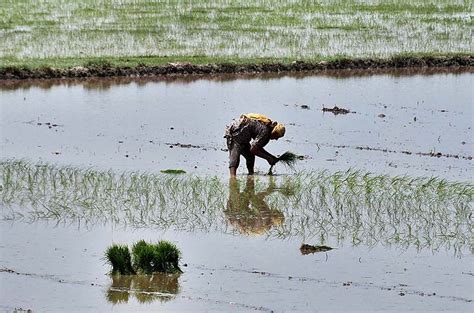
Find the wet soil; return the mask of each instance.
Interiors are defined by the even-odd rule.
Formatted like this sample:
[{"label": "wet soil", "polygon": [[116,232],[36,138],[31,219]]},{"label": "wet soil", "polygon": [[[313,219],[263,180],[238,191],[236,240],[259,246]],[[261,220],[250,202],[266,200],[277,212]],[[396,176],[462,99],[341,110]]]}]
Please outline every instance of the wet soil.
[{"label": "wet soil", "polygon": [[377,151],[387,153],[399,153],[409,155],[413,155],[433,157],[439,158],[443,157],[444,158],[452,158],[457,159],[472,160],[473,156],[469,155],[465,155],[453,154],[438,152],[415,152],[403,150],[395,150],[384,148],[373,147],[367,146],[360,146],[338,145],[331,145],[326,144],[326,146],[331,146],[336,148],[347,149],[353,149],[371,151]]},{"label": "wet soil", "polygon": [[[80,311],[85,312],[189,311],[200,312],[214,311],[275,312],[325,310],[348,310],[356,308],[362,311],[373,309],[389,310],[402,306],[415,311],[432,310],[466,311],[472,304],[472,276],[461,273],[470,272],[472,257],[454,258],[443,252],[389,249],[379,246],[367,247],[363,246],[355,247],[348,242],[326,253],[303,255],[298,250],[298,240],[268,240],[262,236],[245,238],[212,233],[162,231],[158,229],[130,229],[108,226],[85,227],[69,227],[63,224],[54,226],[40,221],[33,224],[17,223],[10,225],[2,220],[2,243],[14,257],[3,261],[8,270],[0,273],[2,280],[0,306],[10,313],[12,307],[32,308],[34,312]],[[125,278],[115,279],[106,275],[107,268],[101,260],[104,248],[113,241],[132,242],[140,238],[167,238],[177,243],[183,250],[183,261],[189,263],[181,276],[151,277],[139,281]],[[42,247],[41,257],[32,262],[32,255],[18,252],[32,249],[37,245]],[[17,290],[28,290],[29,298]],[[374,299],[369,303],[362,300],[368,297]],[[76,244],[72,247],[70,241],[75,240]],[[40,243],[48,240],[48,246]]]},{"label": "wet soil", "polygon": [[356,113],[344,108],[340,108],[337,106],[332,107],[334,108],[327,108],[323,107],[322,111],[325,112],[330,112],[334,114],[335,115],[341,114]]},{"label": "wet soil", "polygon": [[0,68],[0,80],[21,79],[36,79],[102,77],[108,77],[131,76],[135,77],[144,76],[204,75],[208,75],[228,73],[267,73],[290,72],[316,72],[345,69],[358,70],[390,69],[407,68],[436,68],[440,67],[465,68],[470,71],[474,65],[474,56],[455,56],[451,57],[395,57],[388,59],[342,59],[331,61],[311,62],[297,61],[287,64],[282,63],[238,64],[229,63],[197,65],[188,63],[170,63],[160,66],[139,65],[135,67],[121,66],[116,66],[106,63],[99,65],[73,67],[64,69],[48,67],[33,69],[17,67],[6,67]]},{"label": "wet soil", "polygon": [[[453,179],[467,179],[472,158],[471,127],[469,117],[472,111],[470,93],[472,75],[455,69],[451,74],[444,69],[405,69],[374,75],[352,70],[330,71],[327,76],[320,73],[308,76],[301,73],[281,74],[217,75],[208,80],[198,76],[131,78],[44,80],[5,80],[0,82],[2,94],[2,140],[0,148],[4,157],[38,158],[48,161],[94,166],[157,171],[169,169],[181,169],[189,173],[216,174],[223,175],[227,174],[226,146],[222,137],[224,126],[243,112],[270,112],[273,118],[287,125],[287,136],[271,144],[269,151],[277,155],[289,149],[305,157],[297,166],[297,170],[326,168],[335,170],[349,167],[384,173],[388,171],[395,174],[438,175]],[[335,106],[358,113],[332,115],[321,110]],[[276,174],[292,172],[282,166],[276,166]],[[268,167],[257,160],[257,166],[265,173]],[[305,104],[312,109],[301,109]]]},{"label": "wet soil", "polygon": [[[310,75],[314,77],[353,78],[359,77],[360,78],[377,75],[389,75],[393,77],[402,77],[418,75],[429,76],[443,74],[451,74],[474,73],[474,67],[411,67],[407,68],[384,68],[362,69],[340,69],[306,72],[279,72],[249,73],[221,73],[202,75],[169,75],[147,76],[119,76],[97,77],[89,77],[75,78],[73,77],[41,79],[30,78],[22,79],[0,79],[0,90],[9,90],[34,88],[49,89],[55,86],[68,86],[70,87],[79,85],[88,90],[94,90],[103,91],[121,85],[126,85],[135,84],[138,86],[145,86],[153,82],[157,83],[162,82],[180,84],[190,84],[201,80],[225,83],[234,81],[238,79],[255,80],[268,80],[279,79],[286,77],[297,79],[304,79]],[[310,105],[296,105],[303,109],[310,109]]]},{"label": "wet soil", "polygon": [[332,250],[333,248],[323,245],[316,245],[302,244],[300,248],[300,250],[301,254],[306,255],[321,252],[326,252]]}]

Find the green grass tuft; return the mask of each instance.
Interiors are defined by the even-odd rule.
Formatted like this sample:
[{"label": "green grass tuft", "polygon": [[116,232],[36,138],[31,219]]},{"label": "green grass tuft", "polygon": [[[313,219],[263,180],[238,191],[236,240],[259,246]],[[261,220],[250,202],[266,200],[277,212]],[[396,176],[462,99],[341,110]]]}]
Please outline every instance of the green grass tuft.
[{"label": "green grass tuft", "polygon": [[112,267],[112,274],[118,274],[125,275],[136,274],[132,266],[131,258],[129,250],[126,245],[120,245],[114,244],[107,249],[106,254],[106,258],[108,262]]},{"label": "green grass tuft", "polygon": [[181,272],[181,270],[178,263],[181,257],[181,253],[177,246],[167,241],[160,241],[156,246],[156,252],[158,257],[155,263],[155,266],[158,272],[166,272],[170,273]]},{"label": "green grass tuft", "polygon": [[293,169],[299,159],[298,155],[295,154],[289,151],[288,151],[284,153],[278,158],[280,160],[278,161],[282,163],[286,166],[292,169]]},{"label": "green grass tuft", "polygon": [[179,169],[169,169],[165,170],[161,170],[161,173],[170,174],[182,174],[186,173],[186,171]]},{"label": "green grass tuft", "polygon": [[149,244],[142,240],[134,245],[132,249],[133,263],[134,268],[139,272],[146,274],[151,274],[155,272],[172,273],[182,272],[178,264],[181,257],[181,253],[175,244],[165,241],[161,241],[157,244]]},{"label": "green grass tuft", "polygon": [[348,1],[284,1],[248,0],[212,2],[202,0],[188,1],[167,1],[145,0],[121,1],[102,1],[42,0],[0,1],[0,27],[2,38],[0,49],[0,67],[11,65],[36,67],[40,65],[56,67],[79,66],[92,59],[102,58],[129,66],[142,62],[155,65],[170,62],[188,61],[196,64],[204,60],[217,63],[241,60],[252,63],[251,59],[260,58],[302,60],[328,58],[338,55],[346,55],[352,57],[388,57],[401,53],[435,53],[439,55],[450,53],[471,53],[472,1],[460,0],[444,0],[428,1],[424,0]]},{"label": "green grass tuft", "polygon": [[132,246],[133,265],[137,270],[147,274],[153,273],[154,269],[154,262],[153,262],[156,257],[155,248],[151,245],[142,240]]}]

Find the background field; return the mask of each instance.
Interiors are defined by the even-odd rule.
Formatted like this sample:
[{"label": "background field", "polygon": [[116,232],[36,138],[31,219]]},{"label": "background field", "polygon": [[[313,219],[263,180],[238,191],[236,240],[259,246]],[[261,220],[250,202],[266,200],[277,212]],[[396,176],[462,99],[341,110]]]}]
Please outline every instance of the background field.
[{"label": "background field", "polygon": [[93,60],[104,59],[117,64],[136,64],[141,62],[156,64],[172,61],[190,61],[194,63],[231,61],[238,62],[254,62],[258,60],[268,60],[291,61],[295,59],[318,60],[342,56],[355,57],[386,57],[402,54],[426,55],[467,54],[472,53],[472,10],[470,1],[452,0],[427,1],[423,0],[309,1],[248,0],[232,1],[164,1],[140,0],[100,1],[46,0],[42,1],[26,0],[5,0],[0,3],[0,66],[20,65],[39,66],[45,65],[68,66],[84,64]]}]

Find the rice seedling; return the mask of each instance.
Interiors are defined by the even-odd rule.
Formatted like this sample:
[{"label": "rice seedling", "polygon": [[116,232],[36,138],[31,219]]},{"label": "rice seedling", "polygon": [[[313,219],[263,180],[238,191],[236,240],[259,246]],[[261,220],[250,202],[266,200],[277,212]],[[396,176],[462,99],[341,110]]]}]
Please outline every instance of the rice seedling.
[{"label": "rice seedling", "polygon": [[154,264],[158,272],[173,273],[182,272],[180,268],[178,263],[181,258],[181,254],[180,250],[176,246],[176,245],[167,241],[161,241],[155,246],[157,258]]},{"label": "rice seedling", "polygon": [[131,257],[129,249],[126,245],[120,245],[114,244],[107,249],[105,255],[107,261],[112,267],[112,274],[128,275],[135,274],[135,272],[132,266]]},{"label": "rice seedling", "polygon": [[278,158],[279,162],[283,163],[286,166],[292,169],[294,169],[294,167],[299,159],[299,156],[289,151],[288,151],[279,156]]},{"label": "rice seedling", "polygon": [[132,246],[133,266],[138,272],[146,274],[151,274],[155,272],[168,273],[178,273],[182,272],[179,266],[179,261],[181,257],[181,253],[175,244],[165,241],[160,241],[156,244],[149,244],[142,240]]},{"label": "rice seedling", "polygon": [[317,60],[346,57],[384,57],[401,54],[427,54],[471,53],[471,6],[468,0],[438,0],[340,1],[296,2],[257,0],[240,0],[237,6],[234,2],[222,1],[217,3],[201,0],[189,2],[144,0],[104,2],[86,1],[79,3],[73,0],[15,1],[0,2],[0,34],[3,43],[0,48],[0,63],[4,66],[75,66],[107,62],[130,65],[147,64],[160,64],[179,61],[196,63],[223,62],[258,62],[264,60],[277,60],[290,62],[296,59]]},{"label": "rice seedling", "polygon": [[[285,166],[293,170],[297,162],[300,158],[299,156],[289,151],[287,151],[280,156],[278,157],[278,161],[282,163]],[[271,165],[269,171],[268,170],[268,175],[273,175],[273,169],[274,165]]]},{"label": "rice seedling", "polygon": [[150,274],[154,272],[154,263],[156,256],[156,250],[154,246],[147,243],[143,240],[142,240],[133,245],[132,250],[133,262],[134,268],[146,274]]},{"label": "rice seedling", "polygon": [[[274,178],[274,186],[264,199],[270,210],[284,217],[279,224],[265,232],[266,236],[280,238],[317,238],[321,246],[329,240],[350,240],[355,244],[375,245],[382,244],[438,251],[443,247],[454,251],[457,255],[464,249],[472,248],[472,238],[474,231],[471,218],[474,195],[474,185],[470,182],[456,182],[430,177],[376,175],[355,170],[331,173],[327,171],[301,172],[294,175]],[[0,196],[1,218],[5,220],[17,220],[32,223],[38,220],[46,220],[66,224],[75,224],[87,228],[107,224],[137,228],[173,229],[179,231],[237,233],[236,229],[231,226],[225,208],[231,194],[230,185],[219,177],[197,177],[190,175],[176,175],[141,173],[115,173],[111,171],[99,171],[10,160],[0,162]],[[256,177],[254,194],[267,191],[267,177]],[[171,263],[173,267],[177,268],[177,263]],[[248,216],[243,216],[244,223]]]}]

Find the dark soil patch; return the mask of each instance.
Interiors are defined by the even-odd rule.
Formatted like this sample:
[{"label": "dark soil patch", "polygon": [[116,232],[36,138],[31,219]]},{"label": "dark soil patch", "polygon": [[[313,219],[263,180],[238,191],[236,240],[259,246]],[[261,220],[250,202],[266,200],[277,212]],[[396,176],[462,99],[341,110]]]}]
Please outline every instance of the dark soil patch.
[{"label": "dark soil patch", "polygon": [[302,255],[313,254],[313,253],[324,252],[328,251],[333,249],[333,248],[326,246],[323,245],[319,246],[315,246],[307,244],[302,244],[301,248],[300,246],[300,251]]},{"label": "dark soil patch", "polygon": [[322,111],[325,112],[330,112],[334,114],[334,115],[343,114],[354,113],[347,109],[343,108],[339,108],[338,106],[334,106],[333,108],[327,108],[323,107]]},{"label": "dark soil patch", "polygon": [[378,151],[388,153],[398,153],[410,155],[414,155],[434,157],[441,158],[441,157],[450,158],[469,160],[471,160],[474,158],[471,156],[465,156],[461,155],[449,154],[438,152],[413,152],[402,150],[401,151],[388,149],[371,147],[367,146],[354,146],[342,145],[320,144],[322,145],[329,146],[337,148],[354,148],[358,150]]},{"label": "dark soil patch", "polygon": [[[80,85],[87,89],[94,90],[102,90],[110,88],[117,85],[127,85],[133,83],[143,86],[151,82],[160,82],[165,81],[169,83],[175,82],[180,83],[189,83],[201,80],[209,80],[221,82],[233,81],[237,78],[266,80],[284,77],[303,78],[310,76],[320,76],[340,78],[365,77],[375,75],[388,75],[399,77],[418,75],[452,74],[474,73],[474,67],[456,67],[451,67],[384,68],[327,70],[307,72],[276,72],[254,73],[218,73],[206,75],[183,75],[139,76],[126,76],[71,78],[65,78],[37,79],[33,78],[25,79],[16,79],[0,80],[0,90],[13,90],[19,88],[25,88],[38,87],[45,90],[53,87],[59,85],[73,86]],[[295,104],[303,109],[303,107]]]},{"label": "dark soil patch", "polygon": [[175,143],[164,143],[170,147],[171,148],[178,147],[176,148],[195,149],[200,149],[204,151],[211,150],[218,151],[216,150],[227,151],[229,150],[225,149],[219,149],[215,147],[207,146],[195,145],[191,144]]},{"label": "dark soil patch", "polygon": [[387,59],[340,59],[332,61],[311,62],[297,61],[290,63],[277,63],[243,64],[228,63],[196,65],[188,63],[170,63],[161,66],[139,65],[135,67],[123,66],[116,66],[106,63],[75,67],[65,69],[48,67],[33,69],[18,67],[6,67],[0,68],[0,80],[42,78],[73,78],[96,77],[125,77],[192,75],[205,75],[225,73],[267,73],[290,72],[319,72],[329,70],[347,69],[356,70],[400,68],[466,67],[471,68],[474,64],[474,56],[424,57],[409,57],[398,56]]}]

